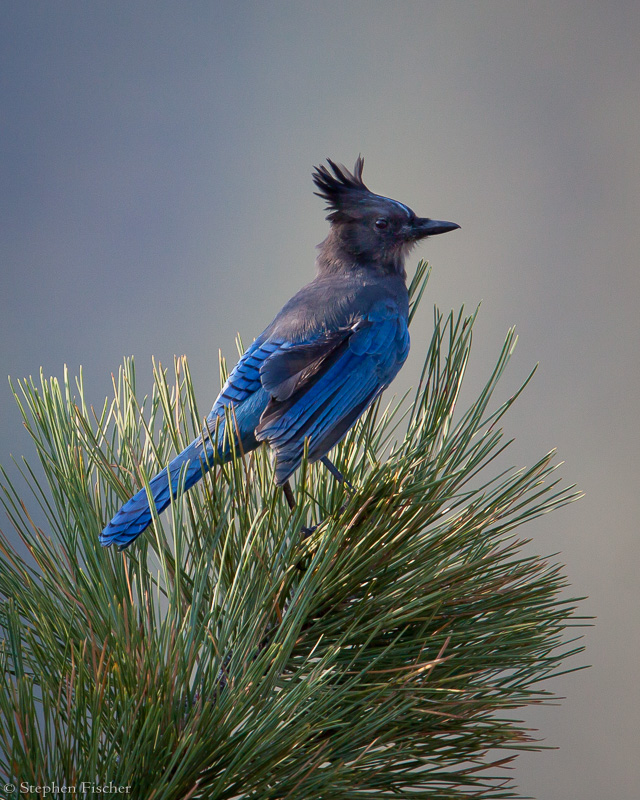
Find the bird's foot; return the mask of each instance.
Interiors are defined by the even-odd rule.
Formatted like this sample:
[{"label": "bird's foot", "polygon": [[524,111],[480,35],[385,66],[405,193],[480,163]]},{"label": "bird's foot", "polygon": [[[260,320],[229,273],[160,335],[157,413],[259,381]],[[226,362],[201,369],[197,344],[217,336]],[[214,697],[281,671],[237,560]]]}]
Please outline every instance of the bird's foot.
[{"label": "bird's foot", "polygon": [[303,541],[310,537],[314,533],[318,527],[319,522],[318,524],[311,526],[303,526],[300,530],[302,537]]}]

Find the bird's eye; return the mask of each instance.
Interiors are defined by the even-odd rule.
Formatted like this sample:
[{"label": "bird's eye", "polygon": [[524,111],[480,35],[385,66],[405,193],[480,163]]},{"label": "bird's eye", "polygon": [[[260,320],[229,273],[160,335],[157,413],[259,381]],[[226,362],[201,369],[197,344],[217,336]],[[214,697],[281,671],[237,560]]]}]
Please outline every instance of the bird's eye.
[{"label": "bird's eye", "polygon": [[375,222],[375,227],[380,230],[381,230],[386,228],[388,224],[388,220],[384,218],[378,218]]}]

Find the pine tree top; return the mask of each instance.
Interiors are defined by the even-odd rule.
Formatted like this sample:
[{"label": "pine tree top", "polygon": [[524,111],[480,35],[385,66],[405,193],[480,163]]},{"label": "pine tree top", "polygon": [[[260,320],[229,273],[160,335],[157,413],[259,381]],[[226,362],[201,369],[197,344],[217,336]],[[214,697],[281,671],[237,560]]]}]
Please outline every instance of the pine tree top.
[{"label": "pine tree top", "polygon": [[[114,384],[114,397],[98,410],[86,404],[81,376],[21,381],[15,391],[41,465],[21,469],[34,494],[27,504],[3,470],[3,501],[13,533],[0,536],[1,627],[0,774],[6,781],[108,782],[131,787],[130,797],[176,798],[371,799],[389,795],[411,798],[517,797],[501,769],[520,750],[539,746],[519,719],[519,709],[552,698],[548,682],[580,648],[566,634],[577,622],[574,600],[564,597],[565,580],[557,563],[522,551],[521,525],[576,498],[575,490],[558,485],[552,452],[522,470],[505,468],[502,419],[520,392],[497,405],[493,397],[517,339],[510,330],[494,368],[471,407],[459,412],[457,402],[470,352],[474,317],[461,311],[444,316],[438,312],[420,383],[412,399],[372,408],[334,452],[335,462],[356,488],[351,497],[325,470],[304,464],[296,482],[297,510],[293,515],[272,482],[272,467],[265,448],[211,470],[199,488],[180,496],[131,550],[121,554],[100,548],[97,535],[116,508],[201,430],[187,359],[176,359],[173,379],[156,365],[152,396],[138,402],[133,360],[125,361]],[[413,318],[427,281],[429,268],[422,261],[411,287]],[[311,537],[302,539],[300,527],[324,519]],[[14,543],[16,531],[29,553]]]}]

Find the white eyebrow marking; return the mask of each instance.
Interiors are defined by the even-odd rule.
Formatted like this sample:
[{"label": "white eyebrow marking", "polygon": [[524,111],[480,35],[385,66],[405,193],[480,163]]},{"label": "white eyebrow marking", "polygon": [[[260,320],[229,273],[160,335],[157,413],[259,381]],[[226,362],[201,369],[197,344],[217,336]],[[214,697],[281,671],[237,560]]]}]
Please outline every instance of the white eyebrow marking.
[{"label": "white eyebrow marking", "polygon": [[378,195],[376,196],[380,198],[392,203],[403,210],[407,215],[408,218],[411,219],[412,213],[409,208],[400,202],[391,198],[386,197]]}]

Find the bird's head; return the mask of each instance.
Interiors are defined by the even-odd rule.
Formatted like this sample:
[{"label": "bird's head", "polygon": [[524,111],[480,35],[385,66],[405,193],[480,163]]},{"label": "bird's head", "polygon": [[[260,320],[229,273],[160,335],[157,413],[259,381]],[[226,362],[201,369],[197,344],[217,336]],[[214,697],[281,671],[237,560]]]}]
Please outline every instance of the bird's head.
[{"label": "bird's head", "polygon": [[312,178],[319,191],[314,193],[326,201],[327,218],[331,223],[331,233],[320,246],[319,267],[327,271],[358,266],[370,266],[374,269],[404,274],[404,258],[411,248],[420,240],[429,236],[447,232],[461,227],[455,223],[418,217],[412,210],[402,203],[373,193],[367,188],[362,179],[364,159],[358,156],[353,172],[327,158],[328,167],[322,165],[316,168]]}]

